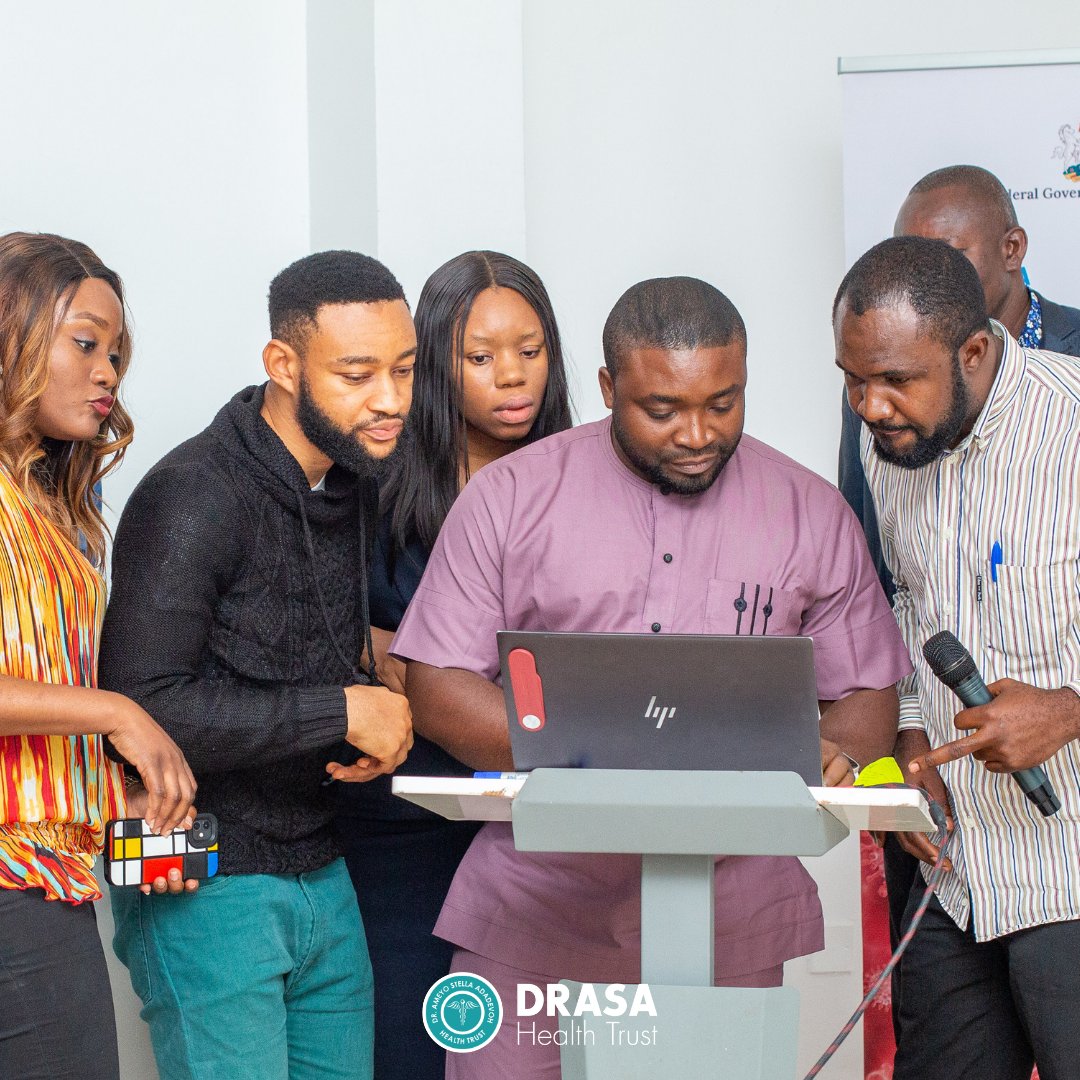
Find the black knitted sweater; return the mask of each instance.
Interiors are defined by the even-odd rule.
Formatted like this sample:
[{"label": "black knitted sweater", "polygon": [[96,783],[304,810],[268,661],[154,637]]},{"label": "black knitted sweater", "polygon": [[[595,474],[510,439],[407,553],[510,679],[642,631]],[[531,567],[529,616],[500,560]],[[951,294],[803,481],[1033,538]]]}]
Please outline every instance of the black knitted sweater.
[{"label": "black knitted sweater", "polygon": [[198,781],[197,807],[216,814],[220,827],[220,868],[223,873],[301,873],[322,867],[340,854],[330,824],[335,808],[324,767],[329,760],[352,762],[358,754],[342,742],[347,728],[344,685],[371,680],[356,668],[368,634],[366,580],[377,495],[374,483],[335,466],[326,477],[326,491],[312,491],[300,466],[260,414],[264,388],[250,387],[233,397],[204,432],[177,447],[149,471],[128,500],[115,537],[111,591],[100,651],[99,685],[131,696],[165,728],[183,750]]}]

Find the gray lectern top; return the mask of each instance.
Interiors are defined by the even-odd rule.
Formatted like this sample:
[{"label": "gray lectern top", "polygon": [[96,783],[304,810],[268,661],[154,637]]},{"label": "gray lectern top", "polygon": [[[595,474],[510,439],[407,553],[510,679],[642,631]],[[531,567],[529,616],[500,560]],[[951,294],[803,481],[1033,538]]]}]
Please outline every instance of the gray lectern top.
[{"label": "gray lectern top", "polygon": [[837,818],[819,806],[802,779],[794,773],[536,769],[513,802],[512,815],[515,843],[519,850],[576,852],[705,855],[822,855],[846,837],[849,832]]}]

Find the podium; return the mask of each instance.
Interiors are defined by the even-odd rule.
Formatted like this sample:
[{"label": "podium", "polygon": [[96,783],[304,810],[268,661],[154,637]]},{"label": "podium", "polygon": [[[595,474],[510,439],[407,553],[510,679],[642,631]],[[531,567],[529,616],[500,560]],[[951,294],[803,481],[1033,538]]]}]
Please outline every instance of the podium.
[{"label": "podium", "polygon": [[[522,851],[642,854],[641,982],[649,986],[657,1015],[612,1018],[592,1015],[560,1016],[562,1080],[795,1080],[798,1021],[798,992],[792,987],[752,989],[714,987],[714,862],[717,855],[821,856],[849,835],[848,820],[864,827],[933,831],[933,824],[918,792],[847,789],[841,801],[855,810],[840,813],[821,804],[831,790],[811,789],[795,773],[537,769],[511,792],[494,790],[504,804],[509,797],[515,846]],[[456,781],[439,803],[435,782],[411,785],[394,781],[394,792],[454,817],[454,800],[483,781]],[[582,985],[567,981],[571,1015]],[[595,991],[603,1003],[605,987],[597,984]]]}]

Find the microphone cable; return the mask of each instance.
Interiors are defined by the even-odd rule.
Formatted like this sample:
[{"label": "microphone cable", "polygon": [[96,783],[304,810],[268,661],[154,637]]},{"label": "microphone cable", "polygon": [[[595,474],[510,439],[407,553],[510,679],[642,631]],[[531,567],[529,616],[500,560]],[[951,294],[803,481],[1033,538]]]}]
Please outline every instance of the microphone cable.
[{"label": "microphone cable", "polygon": [[867,993],[860,1004],[834,1040],[805,1076],[803,1080],[811,1080],[819,1074],[860,1020],[871,1002],[891,975],[914,935],[929,904],[931,898],[944,873],[944,863],[956,832],[948,833],[944,810],[937,804],[930,800],[929,812],[938,829],[936,840],[939,851],[931,872],[922,898],[912,918],[911,924],[900,940],[889,961]]}]

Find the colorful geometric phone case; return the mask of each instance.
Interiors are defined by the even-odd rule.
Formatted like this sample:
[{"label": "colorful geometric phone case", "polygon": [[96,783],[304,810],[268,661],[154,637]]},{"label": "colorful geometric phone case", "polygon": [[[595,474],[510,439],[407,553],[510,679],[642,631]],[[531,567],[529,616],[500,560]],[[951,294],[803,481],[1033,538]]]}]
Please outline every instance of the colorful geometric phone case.
[{"label": "colorful geometric phone case", "polygon": [[215,876],[218,866],[217,821],[212,814],[200,814],[190,830],[177,829],[165,837],[154,834],[143,819],[125,819],[110,821],[106,828],[104,857],[106,879],[115,886],[150,884],[158,877],[166,877],[170,869],[179,869],[183,879],[205,879]]}]

